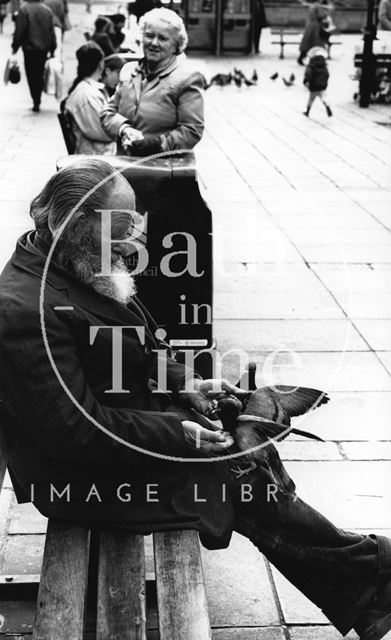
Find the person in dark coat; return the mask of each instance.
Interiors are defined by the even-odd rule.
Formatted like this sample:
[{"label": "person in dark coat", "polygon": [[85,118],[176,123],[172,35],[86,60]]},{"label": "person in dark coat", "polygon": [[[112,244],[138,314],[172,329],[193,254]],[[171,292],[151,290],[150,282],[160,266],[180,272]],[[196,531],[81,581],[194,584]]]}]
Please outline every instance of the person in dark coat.
[{"label": "person in dark coat", "polygon": [[98,17],[95,21],[95,30],[92,36],[91,35],[91,40],[98,44],[102,50],[105,56],[109,56],[116,52],[108,32],[112,27],[110,20],[104,17]]},{"label": "person in dark coat", "polygon": [[329,75],[328,67],[326,62],[327,54],[326,50],[320,47],[315,47],[308,52],[309,62],[306,68],[303,81],[305,86],[309,89],[309,97],[306,110],[304,113],[308,118],[313,103],[317,97],[321,100],[329,117],[333,115],[330,107],[325,98],[324,93],[326,90],[328,85]]},{"label": "person in dark coat", "polygon": [[123,31],[125,24],[126,20],[124,15],[120,13],[112,15],[110,19],[112,23],[112,28],[109,32],[109,36],[115,51],[119,51],[125,39],[125,35]]},{"label": "person in dark coat", "polygon": [[29,0],[19,11],[16,18],[14,35],[12,45],[12,50],[15,55],[20,46],[23,50],[26,75],[33,103],[33,112],[39,112],[44,80],[44,70],[45,64],[48,54],[53,55],[57,45],[54,27],[54,20],[52,11],[44,4],[39,0]]},{"label": "person in dark coat", "polygon": [[127,5],[129,15],[135,15],[137,23],[141,17],[146,13],[150,11],[155,8],[158,8],[162,6],[160,0],[135,0],[135,1]]},{"label": "person in dark coat", "polygon": [[[379,640],[391,629],[391,541],[385,536],[350,533],[339,529],[296,496],[293,480],[277,490],[271,471],[262,466],[239,469],[225,457],[233,443],[231,435],[220,431],[218,423],[210,420],[212,400],[240,394],[240,390],[223,380],[202,380],[190,369],[172,359],[151,316],[135,296],[133,280],[122,260],[135,248],[129,238],[137,219],[133,192],[127,181],[103,160],[85,159],[58,171],[31,204],[36,230],[20,237],[15,252],[0,277],[0,423],[5,441],[12,480],[19,501],[32,501],[44,515],[89,526],[119,528],[138,533],[175,529],[197,529],[205,546],[220,548],[227,545],[233,528],[250,539],[293,584],[319,607],[343,635],[354,627],[362,640]],[[101,212],[110,212],[108,221]]]},{"label": "person in dark coat", "polygon": [[63,0],[43,0],[43,3],[50,8],[53,14],[54,18],[54,26],[60,28],[63,33],[65,29],[65,22],[66,8],[64,4]]},{"label": "person in dark coat", "polygon": [[259,48],[260,44],[260,40],[262,32],[262,29],[268,26],[263,0],[255,0],[254,5],[254,15],[253,38],[253,45],[255,53],[261,53]]},{"label": "person in dark coat", "polygon": [[302,3],[309,7],[305,28],[299,48],[300,53],[298,59],[298,63],[302,65],[304,64],[304,60],[309,50],[316,46],[324,47],[327,43],[330,35],[328,31],[323,28],[325,23],[329,17],[332,6],[328,4],[328,0],[315,0],[309,4],[307,3]]},{"label": "person in dark coat", "polygon": [[[40,289],[46,260],[58,227],[84,193],[112,175],[111,166],[101,161],[86,160],[56,174],[31,205],[37,231],[24,235],[18,242],[15,254],[1,276],[0,396],[4,401],[5,417],[0,419],[6,430],[11,471],[22,500],[34,496],[33,502],[44,515],[86,523],[109,524],[147,532],[167,528],[197,528],[211,546],[228,543],[232,526],[232,508],[230,500],[221,500],[222,485],[228,480],[226,466],[200,463],[179,464],[170,458],[198,458],[201,454],[195,449],[198,424],[185,422],[169,409],[173,397],[181,400],[180,389],[192,372],[167,356],[167,391],[156,393],[157,356],[168,348],[158,337],[156,324],[134,294],[133,280],[127,273],[122,261],[130,249],[127,234],[132,220],[129,213],[113,214],[112,235],[119,240],[112,245],[112,267],[119,277],[94,277],[96,262],[94,235],[98,209],[106,204],[121,211],[135,208],[132,189],[122,176],[96,190],[65,230],[50,264],[44,288],[44,324],[54,368],[45,351],[40,322]],[[122,371],[120,389],[111,365],[112,330],[104,327],[123,327]],[[200,428],[201,448],[224,451],[226,439],[217,432]],[[71,499],[69,504],[51,498],[54,486],[58,492],[69,483]],[[148,486],[159,486],[159,503],[148,499]],[[94,483],[103,500],[85,500]],[[193,503],[196,490],[200,496],[216,503],[213,511],[205,502]],[[98,334],[89,338],[90,328]],[[131,492],[131,502],[125,498]]]}]

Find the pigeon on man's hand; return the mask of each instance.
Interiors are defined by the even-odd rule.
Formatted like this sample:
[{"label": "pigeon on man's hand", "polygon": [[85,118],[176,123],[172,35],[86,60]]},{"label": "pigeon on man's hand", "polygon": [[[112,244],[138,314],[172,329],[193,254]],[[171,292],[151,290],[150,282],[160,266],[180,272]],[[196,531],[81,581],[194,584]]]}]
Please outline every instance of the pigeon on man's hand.
[{"label": "pigeon on man's hand", "polygon": [[222,422],[224,429],[230,432],[235,442],[235,450],[244,452],[245,468],[242,468],[243,460],[239,460],[240,464],[239,468],[233,470],[238,478],[254,470],[258,466],[262,466],[268,470],[276,486],[283,491],[292,489],[292,482],[284,468],[272,440],[276,438],[280,440],[286,437],[291,433],[322,441],[319,437],[308,432],[291,427],[291,418],[304,414],[310,410],[328,402],[329,398],[326,393],[315,389],[282,385],[255,389],[255,377],[256,367],[255,363],[250,363],[237,385],[243,392],[239,397],[229,396],[218,403],[217,413]]}]

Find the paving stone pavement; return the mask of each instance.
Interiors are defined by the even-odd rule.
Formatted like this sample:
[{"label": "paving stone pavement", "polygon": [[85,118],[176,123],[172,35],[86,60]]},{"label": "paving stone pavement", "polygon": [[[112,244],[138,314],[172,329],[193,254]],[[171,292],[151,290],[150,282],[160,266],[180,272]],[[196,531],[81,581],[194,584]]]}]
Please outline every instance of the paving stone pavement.
[{"label": "paving stone pavement", "polygon": [[[258,362],[258,382],[306,384],[328,390],[331,402],[298,422],[325,439],[325,445],[292,437],[278,447],[303,497],[341,527],[383,533],[391,531],[391,282],[391,132],[390,107],[376,106],[361,111],[352,100],[354,90],[352,55],[361,45],[360,35],[342,35],[343,46],[333,50],[329,96],[335,116],[328,119],[320,105],[315,105],[310,120],[301,115],[307,99],[294,49],[287,48],[285,60],[280,60],[266,30],[262,37],[262,55],[243,58],[190,57],[190,63],[208,77],[237,65],[250,75],[255,67],[259,76],[258,86],[244,89],[211,87],[206,94],[206,135],[196,151],[200,185],[214,215],[215,283],[215,332],[220,352],[239,347]],[[215,640],[333,640],[339,637],[319,611],[260,556],[247,540],[235,535],[229,550],[203,553]],[[18,234],[30,227],[28,204],[55,169],[56,158],[66,153],[56,118],[57,104],[52,96],[45,96],[41,114],[32,114],[25,79],[19,85],[3,87],[0,96],[0,267],[7,261]],[[0,574],[39,574],[46,522],[31,505],[16,506],[9,481],[0,497]],[[66,34],[64,46],[64,87],[69,86],[75,72],[74,50],[84,42],[83,32],[91,27],[96,14],[114,6],[94,5],[92,15],[85,13],[84,4],[71,4],[72,32]],[[30,634],[34,607],[0,604],[0,613],[6,612],[8,632]],[[0,42],[0,69],[4,66],[10,45],[11,24],[8,18]],[[239,373],[238,355],[232,354],[223,361],[223,373],[234,381]],[[285,87],[280,77],[297,76],[293,86]],[[269,79],[278,70],[278,80]]]}]

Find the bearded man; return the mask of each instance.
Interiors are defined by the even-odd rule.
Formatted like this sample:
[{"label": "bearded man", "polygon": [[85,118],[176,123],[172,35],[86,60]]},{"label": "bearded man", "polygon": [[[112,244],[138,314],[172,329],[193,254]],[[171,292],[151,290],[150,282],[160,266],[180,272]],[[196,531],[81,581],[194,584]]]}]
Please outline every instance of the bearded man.
[{"label": "bearded man", "polygon": [[[243,478],[234,475],[227,461],[205,460],[205,456],[221,456],[232,444],[232,437],[207,418],[213,399],[240,392],[226,381],[202,381],[194,372],[172,359],[151,316],[136,298],[133,280],[123,263],[130,250],[129,237],[133,228],[134,193],[126,180],[102,160],[85,159],[56,173],[32,203],[31,213],[36,229],[18,239],[16,251],[0,277],[0,371],[1,421],[8,452],[10,471],[19,502],[31,500],[44,515],[91,526],[111,526],[141,533],[171,529],[198,529],[203,544],[213,549],[227,546],[233,529],[247,536],[292,583],[318,605],[343,635],[354,627],[362,640],[380,640],[391,627],[391,541],[381,536],[366,536],[340,530],[296,496],[293,481],[271,493],[272,477],[261,465]],[[109,275],[103,269],[103,244],[109,240],[111,251]],[[111,211],[110,238],[105,238],[103,211]],[[162,360],[167,384],[163,390],[156,389]],[[241,489],[251,483],[252,499]]]}]

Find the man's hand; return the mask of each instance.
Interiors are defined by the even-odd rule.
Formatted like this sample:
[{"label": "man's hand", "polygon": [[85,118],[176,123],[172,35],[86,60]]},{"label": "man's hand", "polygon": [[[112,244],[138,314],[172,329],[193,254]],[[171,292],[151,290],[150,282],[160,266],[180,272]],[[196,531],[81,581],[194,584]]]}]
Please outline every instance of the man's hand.
[{"label": "man's hand", "polygon": [[248,396],[248,392],[242,390],[223,379],[211,379],[205,380],[195,379],[186,382],[184,389],[179,392],[179,399],[180,403],[193,408],[198,412],[207,416],[212,416],[216,408],[217,401],[233,395],[239,398]]},{"label": "man's hand", "polygon": [[185,439],[188,446],[206,455],[221,454],[225,450],[233,445],[233,438],[229,433],[223,432],[217,427],[218,430],[213,430],[207,429],[195,422],[188,420],[183,420],[182,424],[184,431]]}]

